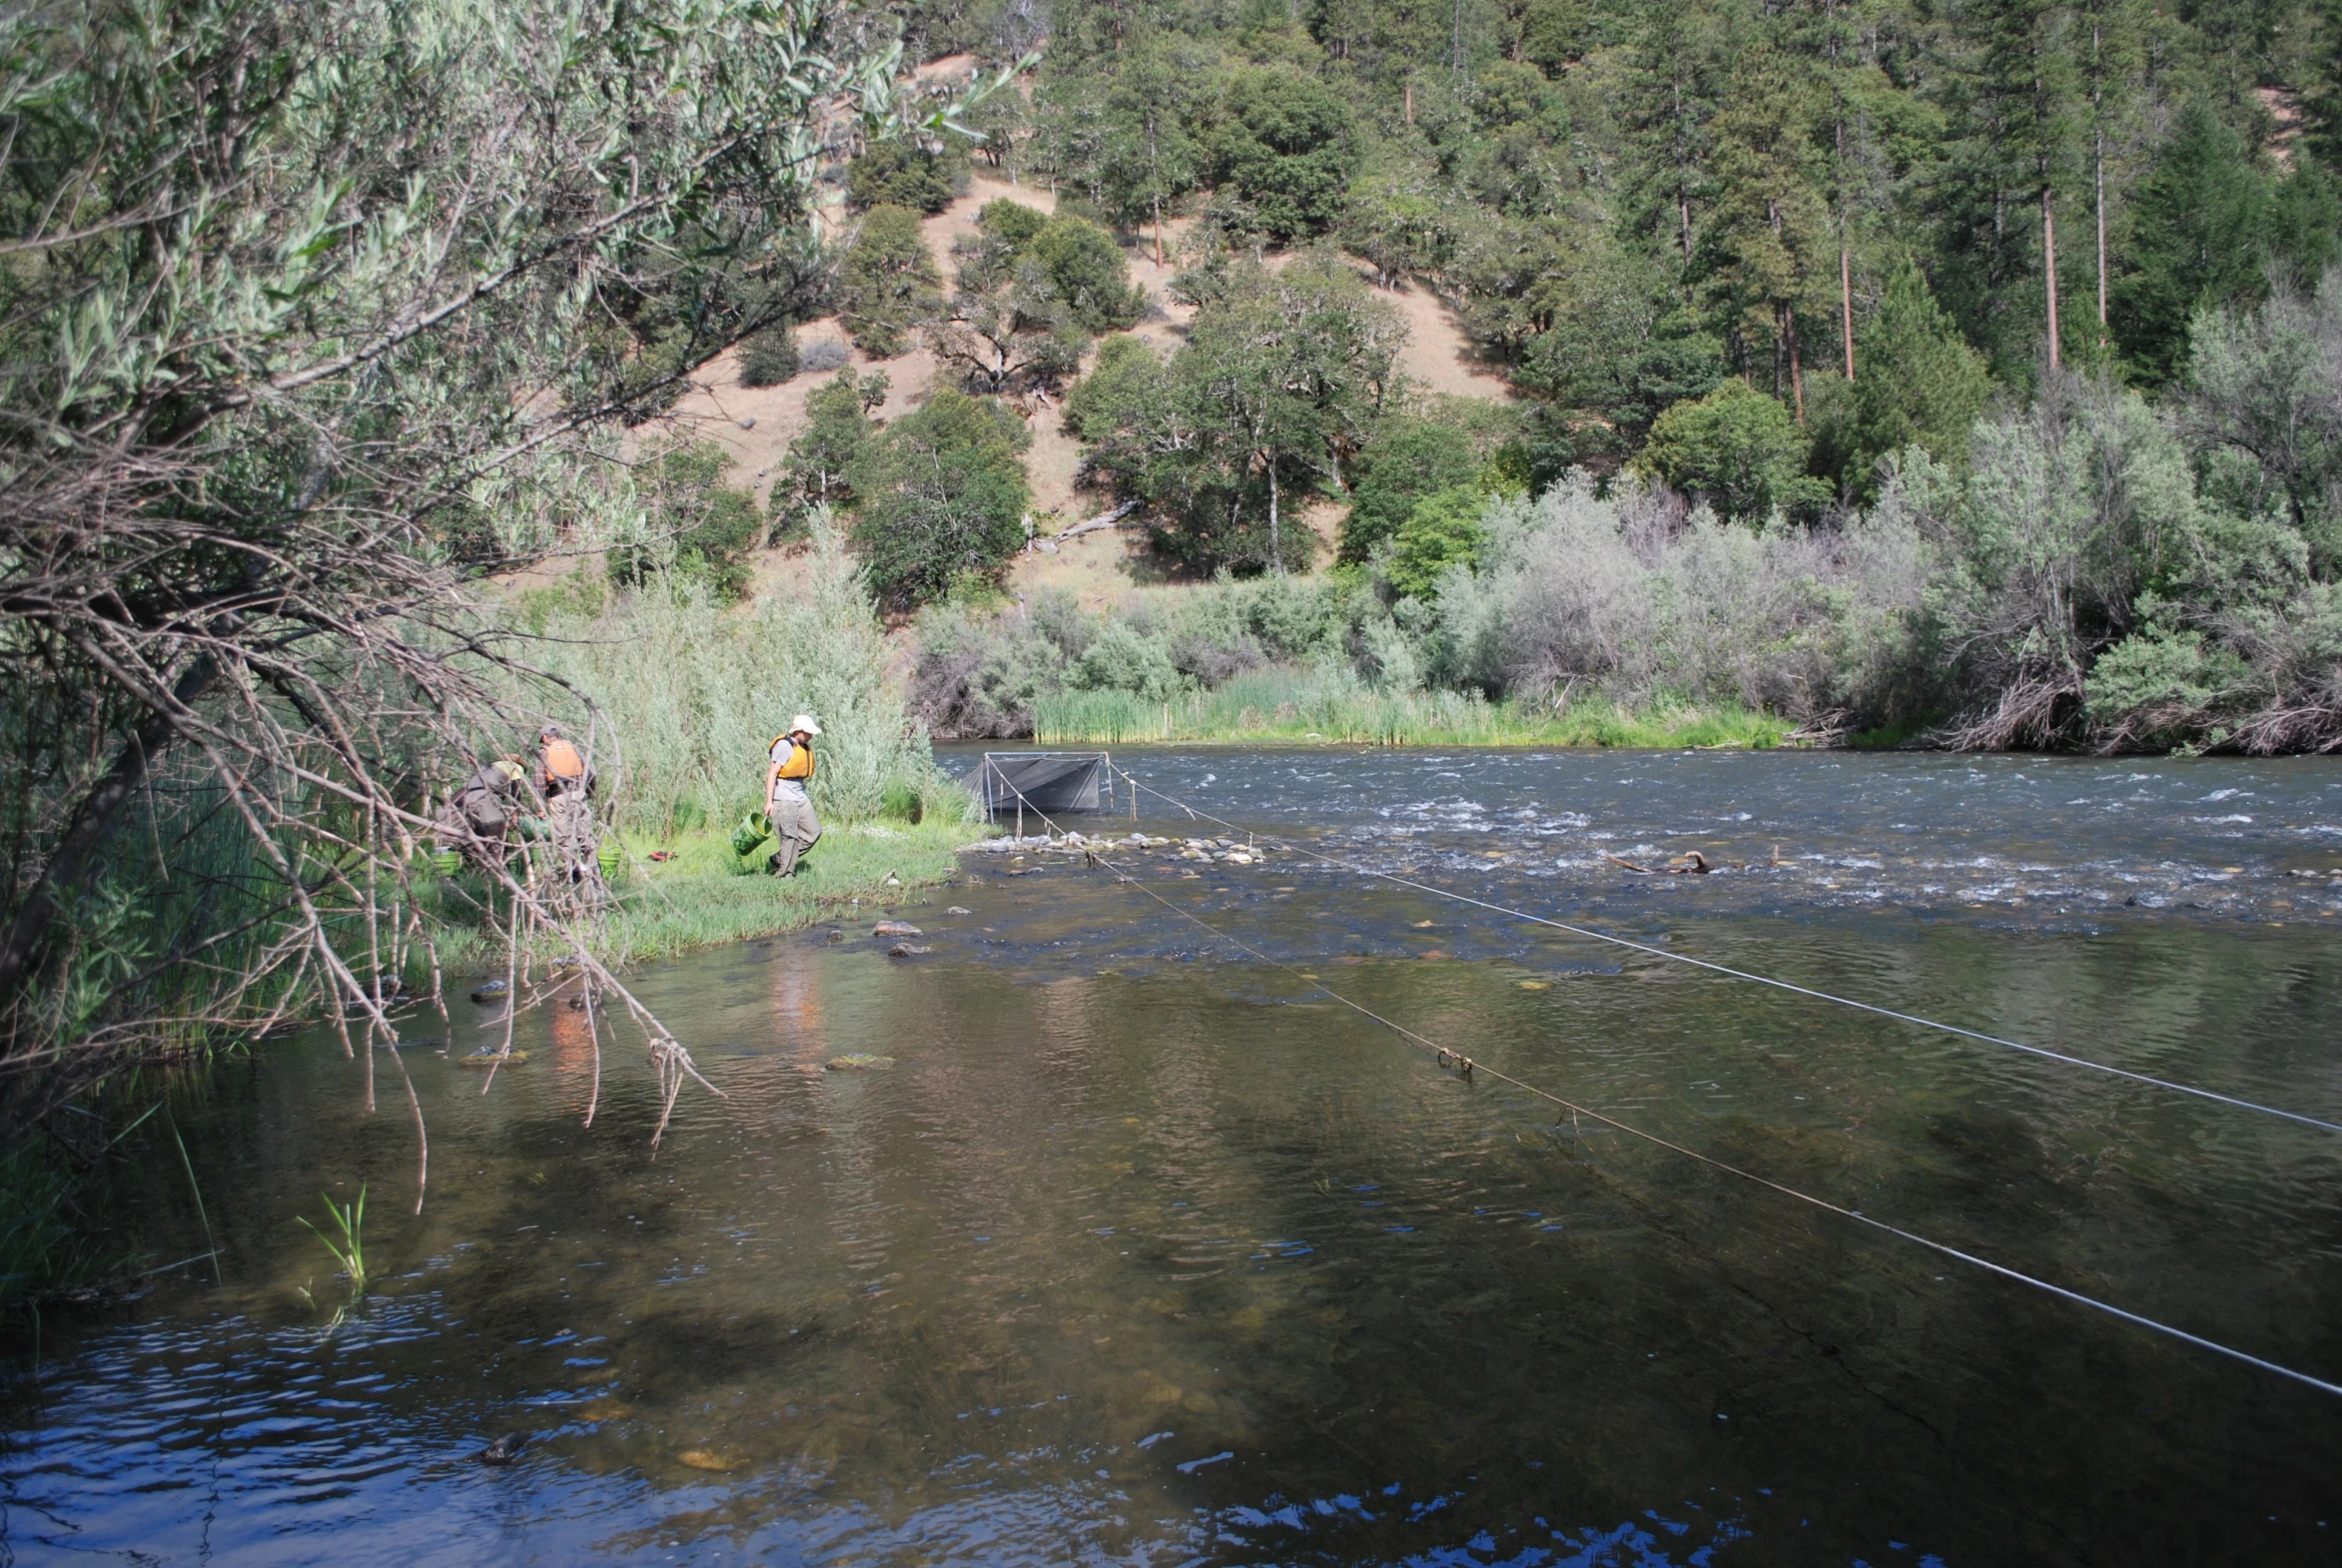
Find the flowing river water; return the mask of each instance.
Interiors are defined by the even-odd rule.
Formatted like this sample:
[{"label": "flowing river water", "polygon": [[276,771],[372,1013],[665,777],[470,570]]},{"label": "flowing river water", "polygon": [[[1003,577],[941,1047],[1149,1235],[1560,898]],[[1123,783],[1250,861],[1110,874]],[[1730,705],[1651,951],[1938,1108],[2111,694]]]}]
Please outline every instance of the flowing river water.
[{"label": "flowing river water", "polygon": [[[0,1415],[0,1562],[662,1563],[2190,1564],[2342,1561],[2342,1399],[1917,1247],[1435,1061],[1318,989],[1693,1151],[2281,1364],[2342,1381],[2342,1137],[1529,926],[1274,849],[1255,865],[1116,849],[1123,872],[1273,962],[1250,957],[1077,856],[968,854],[958,882],[633,977],[725,1097],[689,1087],[655,1156],[652,1075],[633,1042],[606,1050],[595,1126],[581,1127],[594,1069],[582,1015],[557,1006],[519,1021],[528,1060],[489,1085],[426,1048],[403,1052],[431,1130],[428,1200],[414,1216],[414,1136],[392,1063],[377,1058],[378,1110],[327,1037],[260,1046],[176,1113],[220,1248],[112,1318],[54,1330]],[[1895,755],[1135,750],[1118,764],[1260,835],[1691,955],[2316,1117],[2342,1122],[2342,765],[2326,760],[2099,761]],[[365,1184],[372,1289],[352,1305],[301,1215]],[[207,1250],[173,1144],[154,1135],[149,1202],[188,1255]],[[1233,835],[1143,796],[1137,828],[1172,838]],[[1693,848],[1724,871],[1638,877],[1605,856],[1654,867]],[[914,921],[930,954],[889,958],[878,918]],[[494,1037],[488,1010],[460,1005],[456,1050]],[[530,1445],[502,1469],[473,1456],[508,1429]]]}]

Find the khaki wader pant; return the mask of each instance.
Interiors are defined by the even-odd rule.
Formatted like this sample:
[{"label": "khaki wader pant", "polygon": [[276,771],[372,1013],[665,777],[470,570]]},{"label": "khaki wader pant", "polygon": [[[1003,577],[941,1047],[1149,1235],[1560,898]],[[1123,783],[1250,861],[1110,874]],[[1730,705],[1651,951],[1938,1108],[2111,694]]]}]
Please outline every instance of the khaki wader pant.
[{"label": "khaki wader pant", "polygon": [[767,813],[776,841],[776,849],[771,862],[774,875],[787,876],[794,874],[799,857],[819,840],[822,830],[812,807],[802,788],[784,780],[774,790],[768,804]]},{"label": "khaki wader pant", "polygon": [[547,819],[557,877],[564,884],[588,888],[599,881],[597,828],[590,803],[580,791],[567,790],[554,794],[547,802]]}]

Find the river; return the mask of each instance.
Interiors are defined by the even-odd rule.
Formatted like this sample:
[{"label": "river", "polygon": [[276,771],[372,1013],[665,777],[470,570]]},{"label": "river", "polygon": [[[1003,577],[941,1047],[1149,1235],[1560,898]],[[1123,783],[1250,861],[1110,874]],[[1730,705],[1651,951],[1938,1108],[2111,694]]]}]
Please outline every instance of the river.
[{"label": "river", "polygon": [[[0,1561],[19,1563],[957,1563],[1893,1564],[2328,1562],[2342,1558],[2342,1399],[2009,1280],[1451,1068],[1320,988],[1514,1077],[1731,1166],[2279,1364],[2342,1381],[2342,1136],[1541,929],[1275,848],[1254,865],[1125,848],[1108,856],[1170,907],[1074,856],[969,854],[957,883],[632,976],[724,1096],[689,1087],[657,1152],[652,1076],[633,1044],[607,1050],[595,1126],[580,1126],[594,1075],[582,1016],[559,1006],[520,1021],[528,1062],[484,1080],[426,1048],[404,1052],[430,1126],[430,1184],[417,1217],[412,1124],[387,1059],[370,1115],[359,1069],[322,1035],[264,1045],[176,1107],[222,1256],[170,1273],[117,1317],[55,1330],[0,1412]],[[1272,840],[1719,963],[2330,1121],[2342,1119],[2342,762],[1762,754],[1135,750],[1116,757],[1154,787],[1240,824],[1230,833],[1142,796],[1139,831]],[[302,1216],[366,1183],[371,1291],[352,1304]],[[148,1203],[188,1256],[207,1249],[173,1145],[150,1140]],[[931,953],[892,959],[872,925],[911,920]],[[1608,856],[1654,868],[1697,848],[1716,875],[1635,875]],[[489,1009],[461,1006],[456,1048],[494,1037]],[[505,1430],[530,1434],[510,1467],[473,1458]],[[1127,795],[1085,829],[1132,832]]]}]

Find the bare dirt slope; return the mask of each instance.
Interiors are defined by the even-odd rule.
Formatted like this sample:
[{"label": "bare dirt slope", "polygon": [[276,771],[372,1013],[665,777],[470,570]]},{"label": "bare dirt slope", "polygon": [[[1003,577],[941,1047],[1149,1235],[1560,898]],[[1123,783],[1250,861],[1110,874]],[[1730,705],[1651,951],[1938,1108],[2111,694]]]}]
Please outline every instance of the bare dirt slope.
[{"label": "bare dirt slope", "polygon": [[[1107,509],[1108,498],[1076,488],[1080,445],[1062,429],[1055,405],[1038,405],[1027,422],[1034,441],[1027,458],[1037,542],[1012,568],[1007,586],[1019,599],[1052,587],[1070,589],[1091,608],[1112,604],[1139,583],[1162,580],[1137,529],[1108,528],[1056,543],[1048,536]],[[669,416],[677,434],[716,442],[735,457],[735,481],[748,484],[763,502],[786,457],[788,443],[804,428],[806,396],[828,378],[806,373],[777,388],[740,387],[736,355],[728,352],[705,365]],[[1400,366],[1412,383],[1434,393],[1503,399],[1512,395],[1507,383],[1478,361],[1453,314],[1425,287],[1403,286],[1377,295],[1398,310],[1410,330]],[[1193,311],[1169,299],[1169,284],[1180,268],[1177,253],[1192,221],[1171,218],[1166,225],[1164,266],[1157,266],[1151,228],[1130,252],[1132,280],[1147,289],[1155,307],[1134,332],[1166,356],[1178,348]],[[968,193],[921,226],[948,290],[953,273],[952,242],[974,229],[978,213],[990,200],[1007,199],[1049,214],[1056,208],[1053,193],[979,174]],[[851,366],[887,375],[891,389],[876,417],[889,421],[924,401],[936,386],[939,361],[923,346],[888,361],[873,361],[848,345]],[[1343,507],[1312,501],[1301,518],[1330,547]],[[827,340],[846,346],[845,332],[833,318],[800,326],[800,347]],[[783,568],[777,559],[761,563],[760,578]]]},{"label": "bare dirt slope", "polygon": [[[748,389],[739,384],[737,355],[729,350],[699,369],[693,388],[671,410],[670,419],[678,435],[717,442],[733,455],[738,465],[736,479],[750,482],[761,499],[768,497],[771,480],[784,461],[789,442],[803,429],[805,398],[828,378],[806,374],[776,388]],[[933,390],[939,365],[924,346],[887,361],[875,361],[849,345],[843,327],[832,317],[803,324],[797,332],[801,348],[826,339],[849,347],[850,364],[860,372],[879,371],[888,376],[891,391],[875,416],[891,420],[925,400]],[[977,214],[986,202],[1002,196],[1047,213],[1055,209],[1051,194],[978,178],[970,193],[923,223],[922,230],[948,288],[953,272],[950,247],[956,238],[973,230]]]},{"label": "bare dirt slope", "polygon": [[1410,380],[1429,392],[1504,401],[1514,396],[1510,385],[1478,357],[1455,314],[1424,285],[1403,283],[1391,291],[1376,291],[1378,297],[1398,310],[1410,332],[1400,359],[1400,367]]}]

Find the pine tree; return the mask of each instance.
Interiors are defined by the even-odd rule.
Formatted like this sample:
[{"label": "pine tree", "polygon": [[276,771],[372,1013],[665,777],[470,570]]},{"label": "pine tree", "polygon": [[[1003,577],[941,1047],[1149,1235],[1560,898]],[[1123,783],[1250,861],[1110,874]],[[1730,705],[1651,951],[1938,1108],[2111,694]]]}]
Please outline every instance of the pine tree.
[{"label": "pine tree", "polygon": [[1154,227],[1157,266],[1165,264],[1163,225],[1165,209],[1194,187],[1201,172],[1201,150],[1193,134],[1194,124],[1213,89],[1214,64],[1200,51],[1150,28],[1136,35],[1120,59],[1120,69],[1105,97],[1107,127],[1099,179],[1107,213],[1119,225],[1130,229],[1149,219]]},{"label": "pine tree", "polygon": [[1627,181],[1628,224],[1670,250],[1687,285],[1695,267],[1696,226],[1705,218],[1714,180],[1710,162],[1720,80],[1716,56],[1720,19],[1703,1],[1648,0],[1636,19],[1622,114],[1632,139],[1635,165]]},{"label": "pine tree", "polygon": [[1936,302],[1920,270],[1907,256],[1889,273],[1878,310],[1858,331],[1856,353],[1861,369],[1850,392],[1845,427],[1825,434],[1819,466],[1837,475],[1843,491],[1865,501],[1877,491],[1880,459],[1916,443],[1952,466],[1965,461],[1970,426],[1982,409],[1991,387],[1982,356],[1964,341],[1955,322]]},{"label": "pine tree", "polygon": [[[1772,392],[1805,416],[1799,329],[1801,311],[1809,322],[1825,319],[1831,297],[1823,268],[1837,261],[1825,187],[1825,147],[1817,135],[1826,103],[1810,61],[1797,52],[1761,40],[1739,48],[1722,109],[1714,119],[1716,204],[1695,257],[1728,339],[1770,343]],[[1743,356],[1747,369],[1758,370],[1755,353]]]},{"label": "pine tree", "polygon": [[1937,91],[1952,132],[1944,165],[1937,173],[1940,279],[1952,310],[2004,380],[2029,380],[2035,350],[2045,342],[2052,366],[2059,356],[2062,257],[2073,251],[2057,241],[2061,211],[2070,235],[2085,185],[2080,143],[2082,109],[2071,10],[2055,0],[1974,0],[1952,13],[1957,68],[1944,74]]},{"label": "pine tree", "polygon": [[2156,382],[2172,379],[2184,358],[2190,319],[2198,311],[2256,297],[2263,286],[2270,195],[2242,140],[2199,100],[2185,109],[2135,198],[2136,223],[2127,258],[2131,271],[2116,284],[2114,326],[2120,346]]}]

